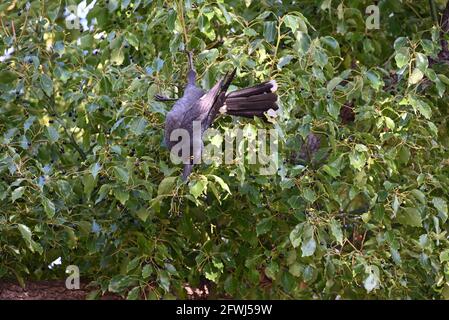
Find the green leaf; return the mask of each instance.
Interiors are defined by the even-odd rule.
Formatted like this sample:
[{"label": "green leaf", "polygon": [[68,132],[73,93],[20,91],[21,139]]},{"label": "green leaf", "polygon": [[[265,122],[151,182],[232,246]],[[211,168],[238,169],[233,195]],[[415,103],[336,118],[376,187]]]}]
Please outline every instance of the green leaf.
[{"label": "green leaf", "polygon": [[425,205],[426,203],[426,195],[425,197],[424,193],[417,189],[415,189],[411,191],[411,193],[421,204]]},{"label": "green leaf", "polygon": [[128,183],[129,179],[129,173],[127,169],[119,166],[114,166],[116,167],[113,167],[116,178],[120,180],[125,183]]},{"label": "green leaf", "polygon": [[308,32],[306,23],[305,23],[304,19],[298,16],[290,15],[286,15],[282,18],[286,26],[291,29],[291,30],[294,34],[298,29],[302,32],[306,33]]},{"label": "green leaf", "polygon": [[376,90],[380,90],[383,87],[384,83],[381,79],[376,73],[372,71],[368,71],[366,74],[367,77],[370,82],[372,87]]},{"label": "green leaf", "polygon": [[302,252],[302,257],[306,257],[311,256],[313,255],[316,249],[316,242],[313,236],[312,237],[303,241],[302,244],[301,248]]},{"label": "green leaf", "polygon": [[127,273],[128,273],[138,267],[140,263],[140,257],[135,257],[137,258],[132,259],[128,264],[126,269]]},{"label": "green leaf", "polygon": [[219,184],[223,190],[224,190],[229,194],[231,194],[231,192],[228,185],[225,183],[223,179],[219,177],[214,175],[209,175],[214,178],[217,183],[219,183]]},{"label": "green leaf", "polygon": [[280,71],[284,66],[288,65],[293,58],[293,56],[291,55],[287,55],[280,58],[278,64],[277,63],[277,67]]},{"label": "green leaf", "polygon": [[315,202],[316,198],[316,194],[315,193],[312,189],[306,187],[302,189],[302,194],[304,198],[307,202],[311,203]]},{"label": "green leaf", "polygon": [[367,291],[369,293],[375,289],[379,286],[379,279],[377,275],[373,272],[371,272],[365,279],[363,283],[364,285],[364,287]]},{"label": "green leaf", "polygon": [[276,22],[274,21],[266,21],[265,23],[264,21],[264,26],[263,33],[264,37],[267,42],[273,42],[277,36],[276,27]]},{"label": "green leaf", "polygon": [[349,158],[351,166],[355,169],[357,170],[361,170],[365,165],[366,161],[366,158],[365,153],[358,152],[354,150],[354,151],[349,154]]},{"label": "green leaf", "polygon": [[21,224],[18,224],[18,228],[21,234],[23,239],[28,243],[30,243],[32,240],[32,233],[29,227],[25,225]]},{"label": "green leaf", "polygon": [[41,202],[44,208],[45,213],[46,213],[48,218],[52,218],[55,214],[55,206],[53,202],[49,199],[43,196]]},{"label": "green leaf", "polygon": [[435,197],[432,199],[432,203],[433,205],[437,210],[441,218],[443,223],[444,223],[447,221],[448,215],[448,206],[446,200],[445,200],[442,198],[438,197]]},{"label": "green leaf", "polygon": [[149,278],[152,274],[154,270],[153,271],[153,267],[149,264],[145,265],[142,269],[142,277],[145,279]]},{"label": "green leaf", "polygon": [[323,2],[321,4],[320,9],[324,11],[326,10],[330,10],[331,8],[331,6],[332,0],[323,0]]},{"label": "green leaf", "polygon": [[15,73],[8,70],[3,70],[1,71],[0,72],[0,84],[6,84],[11,83],[17,79],[17,75]]},{"label": "green leaf", "polygon": [[146,119],[142,117],[138,117],[132,122],[130,126],[130,130],[136,135],[141,135],[144,131],[148,123]]},{"label": "green leaf", "polygon": [[414,109],[419,111],[426,119],[430,119],[432,114],[432,111],[429,105],[425,102],[421,100],[411,96],[409,96],[409,100],[410,104]]},{"label": "green leaf", "polygon": [[338,119],[338,117],[340,113],[340,106],[331,99],[332,100],[329,100],[326,106],[326,109],[329,114],[330,115],[331,115],[333,119]]},{"label": "green leaf", "polygon": [[122,48],[121,47],[112,51],[111,56],[111,62],[116,65],[122,65],[122,64],[124,60],[124,52]]},{"label": "green leaf", "polygon": [[265,273],[267,277],[273,280],[276,280],[276,278],[280,270],[279,265],[279,264],[273,261],[271,261],[265,269]]},{"label": "green leaf", "polygon": [[290,241],[295,249],[296,248],[301,244],[302,240],[303,226],[305,225],[302,223],[300,223],[292,230],[289,236]]},{"label": "green leaf", "polygon": [[342,230],[340,226],[340,223],[335,220],[336,219],[331,219],[330,223],[329,223],[331,230],[331,232],[336,241],[341,245],[343,244],[343,234]]},{"label": "green leaf", "polygon": [[400,207],[400,203],[399,199],[396,194],[394,197],[393,205],[392,203],[393,213],[396,215]]},{"label": "green leaf", "polygon": [[388,117],[384,117],[385,123],[386,125],[390,130],[394,130],[395,128],[395,123],[392,119]]},{"label": "green leaf", "polygon": [[33,123],[36,119],[36,117],[35,116],[31,116],[25,121],[24,126],[24,133],[26,133],[31,127]]},{"label": "green leaf", "polygon": [[139,286],[137,286],[130,290],[127,295],[127,300],[138,300],[140,297],[141,291]]},{"label": "green leaf", "polygon": [[82,36],[79,38],[80,48],[84,49],[88,49],[92,48],[92,47],[94,43],[94,39],[92,35],[91,34],[87,34],[87,35]]},{"label": "green leaf", "polygon": [[398,213],[397,218],[398,222],[402,224],[411,226],[416,227],[422,227],[422,218],[420,213],[416,208],[406,207]]},{"label": "green leaf", "polygon": [[45,74],[41,74],[40,77],[40,85],[43,90],[48,97],[52,96],[53,92],[53,82],[51,78],[47,75]]},{"label": "green leaf", "polygon": [[54,126],[51,125],[47,127],[47,134],[49,139],[51,143],[56,143],[59,139],[60,136],[59,133]]},{"label": "green leaf", "polygon": [[406,46],[408,42],[407,38],[403,37],[400,37],[396,39],[394,43],[394,50],[398,51],[401,48]]},{"label": "green leaf", "polygon": [[408,48],[403,47],[398,50],[395,56],[395,60],[398,67],[399,68],[401,68],[407,65],[409,61],[410,57],[409,56],[409,52]]},{"label": "green leaf", "polygon": [[323,36],[325,37],[321,37],[320,40],[323,44],[331,48],[337,52],[339,55],[340,51],[340,46],[337,40],[334,38],[330,36]]},{"label": "green leaf", "polygon": [[428,57],[421,53],[416,53],[416,66],[420,71],[425,72],[428,66]]},{"label": "green leaf", "polygon": [[158,187],[158,196],[165,195],[171,195],[173,191],[177,177],[165,177],[161,182]]},{"label": "green leaf", "polygon": [[12,201],[14,204],[14,202],[22,197],[24,193],[25,189],[25,187],[19,187],[15,189],[14,189],[11,194]]},{"label": "green leaf", "polygon": [[96,163],[92,165],[90,170],[92,175],[95,180],[97,176],[101,169],[101,165],[97,162]]},{"label": "green leaf", "polygon": [[159,271],[158,274],[158,281],[162,288],[167,292],[171,291],[170,290],[170,279],[167,273],[168,272],[163,271]]},{"label": "green leaf", "polygon": [[267,232],[271,230],[273,221],[271,217],[267,218],[265,218],[258,222],[256,226],[256,230],[257,236],[259,236],[267,233]]},{"label": "green leaf", "polygon": [[192,184],[190,186],[190,193],[196,198],[197,198],[201,195],[206,192],[207,188],[206,189],[208,181],[206,180],[201,179],[196,181]]},{"label": "green leaf", "polygon": [[142,207],[144,208],[140,208],[136,213],[136,214],[139,218],[140,219],[144,222],[146,221],[150,214],[150,210],[146,208]]},{"label": "green leaf", "polygon": [[121,0],[121,10],[125,10],[129,5],[131,1],[132,0]]},{"label": "green leaf", "polygon": [[130,196],[129,197],[129,192],[126,191],[121,189],[115,189],[114,191],[114,195],[117,200],[119,200],[122,205],[125,205],[127,201],[128,201]]},{"label": "green leaf", "polygon": [[440,257],[440,261],[441,263],[448,262],[449,260],[449,249],[447,249],[443,251],[440,254],[439,259]]},{"label": "green leaf", "polygon": [[310,36],[306,33],[299,31],[295,33],[296,41],[296,42],[293,48],[294,49],[296,50],[299,56],[302,56],[307,53],[310,47],[311,40]]},{"label": "green leaf", "polygon": [[297,196],[291,196],[287,201],[290,206],[294,209],[297,209],[301,207],[301,197],[296,195]]},{"label": "green leaf", "polygon": [[339,84],[344,80],[340,77],[336,77],[329,81],[329,83],[327,85],[327,90],[328,92],[332,92],[338,84]]},{"label": "green leaf", "polygon": [[292,275],[296,277],[300,277],[302,272],[302,268],[301,264],[300,264],[296,262],[289,267],[289,271]]},{"label": "green leaf", "polygon": [[91,194],[94,189],[96,184],[96,180],[94,179],[92,175],[86,173],[83,177],[84,193],[87,197],[89,200]]},{"label": "green leaf", "polygon": [[135,283],[135,279],[134,281],[131,276],[125,275],[117,275],[112,278],[109,283],[108,289],[110,292],[119,293],[126,289],[128,287]]},{"label": "green leaf", "polygon": [[408,83],[412,85],[416,84],[421,81],[424,75],[422,71],[420,69],[416,68],[415,68],[411,74],[408,81],[410,82]]},{"label": "green leaf", "polygon": [[33,240],[32,239],[32,235],[31,231],[28,226],[27,226],[23,224],[17,224],[18,228],[22,236],[31,252],[38,252],[41,256],[43,252],[43,249],[41,245]]}]

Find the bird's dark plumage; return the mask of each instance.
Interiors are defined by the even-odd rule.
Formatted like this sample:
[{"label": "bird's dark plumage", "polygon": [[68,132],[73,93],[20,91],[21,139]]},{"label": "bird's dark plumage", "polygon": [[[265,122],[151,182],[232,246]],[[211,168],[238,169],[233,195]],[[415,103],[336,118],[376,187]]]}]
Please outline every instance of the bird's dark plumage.
[{"label": "bird's dark plumage", "polygon": [[[219,114],[227,114],[236,116],[251,117],[255,116],[263,117],[265,112],[271,109],[278,110],[276,93],[277,87],[277,83],[273,80],[259,84],[255,86],[234,91],[230,93],[226,93],[235,75],[236,69],[219,81],[207,92],[196,86],[196,74],[194,70],[191,53],[189,53],[189,61],[190,69],[187,75],[187,83],[183,97],[176,101],[171,110],[167,115],[165,125],[165,144],[172,151],[173,147],[181,142],[189,142],[190,155],[181,155],[184,164],[183,179],[186,180],[192,171],[194,164],[200,162],[203,147],[202,134],[208,129]],[[176,129],[184,129],[184,131],[189,133],[188,141],[183,141],[177,134]],[[196,137],[193,133],[194,131],[194,122],[201,125],[200,131],[201,135]],[[157,100],[166,101],[173,100],[160,96],[156,96]]]}]

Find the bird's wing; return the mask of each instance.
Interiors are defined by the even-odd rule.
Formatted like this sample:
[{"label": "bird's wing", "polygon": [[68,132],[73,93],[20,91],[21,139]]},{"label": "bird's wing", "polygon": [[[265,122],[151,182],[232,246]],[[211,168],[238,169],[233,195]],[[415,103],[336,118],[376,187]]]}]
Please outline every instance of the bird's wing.
[{"label": "bird's wing", "polygon": [[212,88],[193,104],[188,112],[184,116],[182,123],[185,124],[189,124],[193,121],[200,121],[205,124],[205,129],[212,123],[216,116],[219,110],[224,104],[226,92],[231,82],[235,75],[236,70],[234,69],[232,73],[226,76],[215,84]]}]

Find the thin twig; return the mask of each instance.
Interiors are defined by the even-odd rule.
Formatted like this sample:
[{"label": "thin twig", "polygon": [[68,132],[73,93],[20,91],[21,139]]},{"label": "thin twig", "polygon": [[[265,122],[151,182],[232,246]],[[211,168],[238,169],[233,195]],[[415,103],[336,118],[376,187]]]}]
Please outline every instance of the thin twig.
[{"label": "thin twig", "polygon": [[23,25],[22,29],[19,36],[17,40],[18,41],[20,40],[26,28],[26,26],[30,10],[27,10],[27,11]]},{"label": "thin twig", "polygon": [[9,38],[10,35],[7,29],[5,28],[2,17],[1,16],[0,14],[0,22],[5,33]]},{"label": "thin twig", "polygon": [[274,67],[274,66],[276,62],[276,58],[278,50],[280,44],[281,36],[281,31],[280,29],[283,22],[283,18],[280,18],[279,21],[277,28],[277,40],[274,54],[272,59],[272,63],[270,69],[270,74],[269,72],[270,77],[273,71]]},{"label": "thin twig", "polygon": [[185,23],[184,15],[184,11],[182,3],[184,1],[176,1],[176,2],[178,9],[178,18],[181,24],[183,31],[183,35],[186,49],[189,42],[188,39],[187,31]]},{"label": "thin twig", "polygon": [[15,25],[14,27],[14,22],[12,19],[11,23],[12,27],[13,38],[16,39],[18,38],[16,38]]}]

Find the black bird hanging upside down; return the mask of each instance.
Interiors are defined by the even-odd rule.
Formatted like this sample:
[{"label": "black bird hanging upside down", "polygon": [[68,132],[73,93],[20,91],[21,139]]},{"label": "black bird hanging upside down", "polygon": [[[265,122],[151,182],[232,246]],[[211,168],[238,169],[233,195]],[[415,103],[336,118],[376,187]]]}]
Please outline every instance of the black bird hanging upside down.
[{"label": "black bird hanging upside down", "polygon": [[[190,152],[188,156],[182,155],[184,167],[182,178],[186,180],[192,171],[193,165],[201,159],[202,152],[204,145],[202,139],[202,135],[211,125],[219,114],[225,114],[252,118],[253,116],[264,117],[264,113],[270,109],[278,110],[276,90],[277,85],[274,79],[254,86],[227,93],[226,92],[235,75],[236,69],[219,81],[207,92],[196,85],[196,74],[193,63],[192,53],[188,51],[189,69],[187,76],[187,84],[182,98],[178,99],[166,116],[164,140],[166,145],[170,150],[182,140],[181,136],[174,135],[175,137],[170,138],[176,129],[182,129],[188,133],[188,146]],[[201,125],[201,135],[194,135],[193,131],[195,122]],[[158,95],[154,97],[159,101],[172,101],[177,100]]]}]

